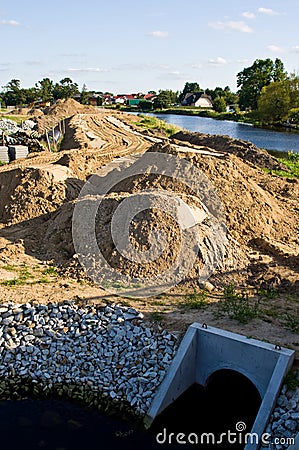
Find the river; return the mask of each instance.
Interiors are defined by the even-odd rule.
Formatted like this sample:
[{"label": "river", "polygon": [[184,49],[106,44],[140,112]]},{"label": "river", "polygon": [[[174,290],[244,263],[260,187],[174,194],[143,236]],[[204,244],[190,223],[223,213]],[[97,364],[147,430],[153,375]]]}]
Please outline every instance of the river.
[{"label": "river", "polygon": [[253,126],[232,121],[224,121],[196,116],[179,115],[171,114],[152,114],[156,117],[167,122],[178,126],[189,131],[210,134],[227,135],[233,138],[249,141],[253,143],[258,147],[269,150],[288,151],[293,151],[299,154],[299,133],[288,131],[280,132],[253,127]]}]

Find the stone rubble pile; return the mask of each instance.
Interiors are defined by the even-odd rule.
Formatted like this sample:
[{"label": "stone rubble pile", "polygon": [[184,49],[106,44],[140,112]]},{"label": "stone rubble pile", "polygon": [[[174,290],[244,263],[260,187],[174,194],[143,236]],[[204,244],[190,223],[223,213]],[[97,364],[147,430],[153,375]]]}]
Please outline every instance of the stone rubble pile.
[{"label": "stone rubble pile", "polygon": [[17,123],[11,120],[3,118],[3,119],[0,120],[0,130],[4,132],[9,134],[13,134],[17,132],[20,128]]},{"label": "stone rubble pile", "polygon": [[15,122],[9,119],[2,118],[4,119],[0,119],[0,132],[4,132],[3,141],[3,145],[24,145],[28,147],[29,152],[39,152],[45,150],[45,148],[40,141],[41,136],[36,129],[37,125],[36,122],[30,119],[24,121],[19,125]]},{"label": "stone rubble pile", "polygon": [[[290,438],[294,438],[299,431],[299,387],[294,391],[288,389],[287,385],[284,385],[279,396],[269,424],[266,429],[266,433],[270,434],[272,438],[279,439],[280,443],[274,443],[269,447],[265,447],[273,450],[282,450],[286,449],[290,446],[288,439]],[[298,378],[299,380],[299,373]]]},{"label": "stone rubble pile", "polygon": [[142,315],[134,309],[115,305],[102,308],[97,306],[87,306],[81,307],[70,300],[61,304],[38,305],[29,303],[23,304],[0,304],[0,399],[15,398],[20,389],[24,392],[30,392],[33,384],[33,393],[54,393],[85,401],[98,407],[104,396],[115,403],[125,402],[136,415],[143,416],[150,405],[157,388],[164,377],[177,349],[176,338],[161,328],[153,329],[146,326],[142,321]]}]

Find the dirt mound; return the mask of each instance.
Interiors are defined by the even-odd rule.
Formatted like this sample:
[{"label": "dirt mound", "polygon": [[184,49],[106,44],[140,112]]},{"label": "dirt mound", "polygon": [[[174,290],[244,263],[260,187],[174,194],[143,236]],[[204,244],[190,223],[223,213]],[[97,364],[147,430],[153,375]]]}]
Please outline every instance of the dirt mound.
[{"label": "dirt mound", "polygon": [[59,121],[60,119],[72,116],[76,114],[85,113],[94,114],[98,110],[92,106],[84,105],[81,104],[75,100],[71,98],[67,99],[61,99],[57,100],[54,104],[49,107],[44,109],[44,114],[50,116],[57,117]]},{"label": "dirt mound", "polygon": [[267,151],[260,149],[250,142],[231,138],[227,136],[213,135],[209,135],[184,131],[180,131],[171,136],[172,138],[181,141],[188,142],[194,145],[210,147],[218,151],[231,153],[246,161],[251,163],[258,167],[271,169],[274,170],[289,170],[270,155]]},{"label": "dirt mound", "polygon": [[73,178],[72,172],[63,166],[49,164],[24,168],[18,168],[1,172],[0,175],[0,212],[1,222],[17,223],[41,216],[57,209],[63,203],[77,197],[83,182]]},{"label": "dirt mound", "polygon": [[[250,166],[232,154],[226,154],[224,159],[190,152],[182,154],[174,147],[168,144],[156,144],[148,150],[174,154],[190,161],[202,171],[213,184],[224,208],[227,230],[227,240],[224,251],[225,255],[214,277],[215,283],[227,282],[247,278],[261,269],[253,268],[252,263],[262,255],[268,255],[267,263],[273,260],[272,279],[276,266],[282,265],[289,268],[283,272],[288,274],[293,284],[297,282],[294,272],[298,266],[298,256],[299,250],[297,238],[298,228],[298,208],[294,205],[299,182],[289,185],[288,200],[281,198],[262,188],[260,184],[266,184],[272,177]],[[134,277],[147,277],[165,271],[167,267],[173,263],[181,246],[181,236],[173,218],[165,213],[165,204],[159,204],[159,199],[152,204],[150,211],[144,212],[135,217],[130,226],[130,237],[135,248],[142,252],[147,251],[148,237],[159,228],[166,236],[167,246],[159,258],[151,264],[135,263],[127,259],[116,250],[111,234],[111,220],[118,206],[130,195],[149,188],[166,190],[174,193],[191,207],[201,208],[200,200],[185,186],[167,177],[145,174],[124,181],[115,187],[101,204],[101,209],[97,215],[96,226],[96,234],[99,247],[109,264],[122,273]],[[74,251],[72,233],[72,216],[75,203],[71,202],[61,206],[43,225],[41,236],[47,256],[60,262],[73,259]],[[207,249],[203,248],[189,276],[192,279],[197,280],[202,268]],[[208,222],[197,224],[197,232],[201,237],[201,242],[209,242],[210,227]],[[278,178],[276,182],[277,191],[288,183],[284,180]],[[89,198],[87,202],[88,208],[93,208],[93,202],[97,202],[98,198]]]},{"label": "dirt mound", "polygon": [[36,119],[39,132],[43,132],[47,129],[51,129],[53,126],[57,126],[60,121],[64,119],[68,118],[76,114],[96,114],[98,110],[91,106],[83,105],[79,103],[73,99],[60,99],[62,100],[57,100],[54,104],[47,108],[43,109],[43,114],[38,116]]},{"label": "dirt mound", "polygon": [[[72,234],[72,216],[76,198],[85,180],[102,166],[118,157],[147,151],[173,154],[188,161],[203,172],[214,186],[223,207],[227,230],[227,239],[224,250],[225,256],[214,277],[218,284],[232,282],[241,284],[255,274],[261,274],[265,280],[265,272],[251,265],[265,260],[266,270],[271,266],[271,280],[281,269],[282,279],[287,276],[290,283],[296,286],[296,268],[298,264],[298,228],[299,219],[298,204],[299,182],[287,180],[267,174],[253,164],[267,165],[276,164],[275,160],[251,144],[217,136],[205,136],[189,133],[177,134],[173,143],[161,142],[154,145],[146,138],[123,124],[121,115],[93,114],[77,114],[67,121],[69,131],[65,144],[70,150],[34,156],[7,169],[0,169],[0,216],[3,223],[18,224],[20,231],[22,222],[27,221],[25,248],[36,249],[37,256],[46,259],[54,259],[57,263],[73,261],[74,250]],[[144,173],[117,184],[101,204],[102,214],[97,214],[96,233],[99,245],[110,264],[122,273],[132,276],[150,276],[154,273],[158,274],[173,262],[180,247],[180,234],[171,215],[161,213],[159,199],[151,205],[151,210],[133,218],[130,230],[130,238],[135,248],[146,253],[149,237],[158,229],[162,230],[169,244],[157,260],[150,264],[133,263],[117,252],[111,236],[110,223],[116,209],[130,195],[150,188],[172,192],[189,205],[201,211],[202,198],[175,179]],[[208,244],[201,251],[190,275],[191,279],[197,280],[208,248]],[[196,224],[198,235],[208,243],[211,228],[208,221]],[[11,227],[10,234],[15,233],[16,228]],[[181,142],[186,138],[186,146]],[[18,230],[17,237],[22,238]]]}]

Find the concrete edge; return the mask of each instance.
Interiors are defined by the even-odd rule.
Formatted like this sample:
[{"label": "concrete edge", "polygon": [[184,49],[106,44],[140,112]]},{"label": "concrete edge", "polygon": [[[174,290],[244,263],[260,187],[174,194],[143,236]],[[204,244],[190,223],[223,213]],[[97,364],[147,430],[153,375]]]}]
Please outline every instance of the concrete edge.
[{"label": "concrete edge", "polygon": [[[276,401],[279,395],[280,390],[283,383],[285,374],[287,373],[293,363],[295,352],[292,352],[292,355],[288,356],[281,354],[276,364],[271,378],[264,396],[260,407],[251,431],[252,434],[257,434],[260,438],[264,432],[272,412],[275,407]],[[259,445],[249,443],[246,445],[244,450],[255,450],[259,448]]]},{"label": "concrete edge", "polygon": [[[156,394],[150,407],[144,419],[144,427],[149,428],[157,415],[162,403],[164,398],[170,387],[172,382],[175,375],[180,369],[181,364],[185,356],[193,342],[194,337],[198,331],[190,326],[187,331],[179,346],[178,350],[170,366],[166,375],[158,389]],[[195,382],[195,375],[194,380]]]},{"label": "concrete edge", "polygon": [[298,450],[299,448],[299,431],[295,437],[295,441],[294,444],[290,445],[287,450]]}]

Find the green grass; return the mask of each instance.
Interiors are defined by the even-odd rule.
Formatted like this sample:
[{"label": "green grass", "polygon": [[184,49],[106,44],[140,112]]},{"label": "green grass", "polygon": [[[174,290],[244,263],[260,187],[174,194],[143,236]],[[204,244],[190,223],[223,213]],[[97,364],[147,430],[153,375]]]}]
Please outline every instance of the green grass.
[{"label": "green grass", "polygon": [[229,285],[229,286],[225,288],[223,293],[223,297],[218,303],[218,312],[221,314],[227,315],[231,318],[236,320],[241,323],[246,324],[251,320],[257,317],[259,312],[259,304],[257,300],[252,305],[249,300],[248,293],[237,293],[233,285]]},{"label": "green grass", "polygon": [[30,285],[50,283],[51,281],[47,276],[58,276],[57,269],[54,267],[50,267],[40,272],[39,270],[37,273],[32,273],[25,264],[21,266],[6,265],[2,266],[3,269],[9,271],[16,272],[16,276],[13,279],[0,282],[0,285],[8,287],[13,287],[25,285]]},{"label": "green grass", "polygon": [[41,272],[43,273],[41,274],[46,275],[56,276],[58,275],[57,270],[55,267],[49,267]]},{"label": "green grass", "polygon": [[2,268],[0,269],[3,269],[7,271],[14,271],[18,269],[14,266],[12,265],[5,265],[0,267]]},{"label": "green grass", "polygon": [[180,130],[177,126],[169,124],[155,117],[141,114],[138,116],[140,120],[136,122],[134,122],[135,124],[136,125],[141,127],[145,129],[150,129],[158,131],[162,131],[166,133],[169,137]]},{"label": "green grass", "polygon": [[290,171],[264,169],[263,170],[268,173],[277,175],[281,177],[292,178],[299,178],[299,153],[295,153],[292,151],[288,152],[270,151],[268,152],[273,156],[280,162],[286,166],[289,170]]},{"label": "green grass", "polygon": [[1,115],[1,118],[3,118],[11,120],[15,122],[20,125],[23,121],[28,119],[28,116],[22,115]]}]

